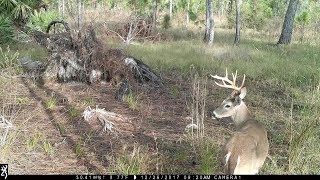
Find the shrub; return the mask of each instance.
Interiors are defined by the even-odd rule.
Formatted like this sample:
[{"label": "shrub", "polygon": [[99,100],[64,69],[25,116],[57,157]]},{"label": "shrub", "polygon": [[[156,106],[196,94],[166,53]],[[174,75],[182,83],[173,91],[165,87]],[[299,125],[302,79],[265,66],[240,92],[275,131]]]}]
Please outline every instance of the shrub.
[{"label": "shrub", "polygon": [[170,17],[167,13],[164,17],[162,25],[164,29],[167,29],[171,27],[171,22]]},{"label": "shrub", "polygon": [[33,15],[30,18],[28,23],[27,24],[27,28],[30,30],[46,31],[46,29],[48,25],[51,21],[59,19],[59,15],[57,12],[53,11],[45,12],[41,11],[39,12],[35,11]]},{"label": "shrub", "polygon": [[12,41],[14,36],[14,30],[12,26],[12,23],[8,17],[6,17],[0,16],[0,44],[6,43]]}]

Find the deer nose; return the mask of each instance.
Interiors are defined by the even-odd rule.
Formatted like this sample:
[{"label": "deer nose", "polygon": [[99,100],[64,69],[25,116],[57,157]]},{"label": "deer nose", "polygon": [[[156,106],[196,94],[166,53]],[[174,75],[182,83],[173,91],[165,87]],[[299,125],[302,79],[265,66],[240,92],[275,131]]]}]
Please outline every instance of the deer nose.
[{"label": "deer nose", "polygon": [[212,118],[213,119],[217,119],[216,115],[217,114],[213,111],[211,116]]}]

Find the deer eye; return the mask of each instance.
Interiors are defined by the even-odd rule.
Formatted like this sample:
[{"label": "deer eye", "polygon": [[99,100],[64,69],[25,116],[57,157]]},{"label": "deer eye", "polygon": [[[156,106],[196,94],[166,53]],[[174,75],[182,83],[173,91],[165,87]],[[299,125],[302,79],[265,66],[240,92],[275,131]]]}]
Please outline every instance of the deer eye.
[{"label": "deer eye", "polygon": [[230,108],[231,106],[228,104],[223,107],[227,108]]}]

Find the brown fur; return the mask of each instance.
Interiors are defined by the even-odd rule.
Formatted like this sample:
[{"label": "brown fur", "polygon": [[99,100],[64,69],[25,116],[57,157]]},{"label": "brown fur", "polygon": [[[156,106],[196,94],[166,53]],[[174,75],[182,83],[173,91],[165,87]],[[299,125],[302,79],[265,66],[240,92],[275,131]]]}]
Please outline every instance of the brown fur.
[{"label": "brown fur", "polygon": [[226,163],[226,168],[225,173],[230,174],[234,174],[238,158],[240,155],[240,164],[250,164],[251,162],[250,158],[254,159],[253,163],[257,163],[258,169],[260,169],[263,164],[268,153],[267,133],[264,128],[262,124],[255,120],[248,120],[240,126],[238,131],[232,136],[228,142],[225,147],[225,154],[232,151],[232,153],[227,164]]}]

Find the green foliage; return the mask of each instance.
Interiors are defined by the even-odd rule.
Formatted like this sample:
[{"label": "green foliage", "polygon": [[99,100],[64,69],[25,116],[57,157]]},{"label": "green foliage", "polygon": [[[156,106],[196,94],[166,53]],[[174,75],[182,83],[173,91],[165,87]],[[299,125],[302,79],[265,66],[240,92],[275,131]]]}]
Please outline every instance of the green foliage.
[{"label": "green foliage", "polygon": [[29,20],[28,19],[32,14],[34,9],[35,9],[43,2],[40,0],[15,0],[0,0],[0,15],[4,15],[10,18],[10,19],[14,21],[15,25],[21,26],[26,24],[25,23]]},{"label": "green foliage", "polygon": [[95,106],[96,102],[94,98],[90,97],[86,97],[81,103],[81,105],[85,107],[90,106]]},{"label": "green foliage", "polygon": [[189,12],[189,17],[191,21],[196,21],[197,19],[197,14],[195,14],[192,10],[189,10],[188,14]]},{"label": "green foliage", "polygon": [[265,3],[269,5],[268,6],[272,9],[272,12],[273,16],[284,16],[286,12],[287,8],[287,7],[289,0],[281,0],[283,1],[275,0],[267,0],[263,2],[267,2]]},{"label": "green foliage", "polygon": [[138,97],[131,93],[130,94],[124,97],[124,102],[128,103],[129,108],[133,110],[135,110],[139,108],[139,104]]},{"label": "green foliage", "polygon": [[13,19],[17,20],[21,22],[26,22],[26,21],[32,13],[32,11],[31,7],[20,1],[19,1],[15,4],[15,8],[14,8],[11,13],[13,17]]},{"label": "green foliage", "polygon": [[167,13],[164,17],[162,25],[164,29],[167,29],[171,27],[171,24],[170,17]]},{"label": "green foliage", "polygon": [[68,110],[68,113],[71,118],[75,118],[79,116],[81,113],[78,109],[72,106],[72,108],[71,106]]},{"label": "green foliage", "polygon": [[320,10],[320,4],[319,0],[312,0],[307,7],[309,8],[310,17],[310,21],[312,22],[316,22],[319,21],[320,17],[319,8]]},{"label": "green foliage", "polygon": [[131,8],[133,10],[137,12],[138,14],[143,15],[148,15],[150,10],[149,11],[149,7],[152,2],[153,1],[148,2],[148,0],[130,0],[127,2],[127,6]]},{"label": "green foliage", "polygon": [[308,12],[307,11],[303,11],[300,15],[296,16],[296,21],[299,23],[303,24],[307,24],[310,20],[310,16]]},{"label": "green foliage", "polygon": [[12,26],[12,23],[8,17],[5,17],[0,15],[0,44],[8,43],[9,42],[13,40],[14,34],[13,35],[14,31],[14,30]]},{"label": "green foliage", "polygon": [[81,142],[82,141],[76,143],[75,151],[77,158],[83,157],[85,153],[84,147],[83,146]]},{"label": "green foliage", "polygon": [[59,14],[55,11],[43,12],[39,12],[35,11],[33,15],[30,18],[28,24],[27,22],[27,27],[31,30],[46,31],[46,29],[48,25],[50,22],[59,18]]},{"label": "green foliage", "polygon": [[169,93],[172,97],[177,98],[178,97],[180,92],[179,91],[178,87],[176,86],[171,86],[169,90]]},{"label": "green foliage", "polygon": [[[243,1],[242,5],[241,6],[241,23],[242,28],[246,27],[244,28],[260,29],[265,25],[267,20],[273,16],[273,10],[268,1],[261,1],[257,2],[257,0],[250,0],[248,1]],[[233,9],[231,13],[227,15],[228,21],[229,28],[230,27],[235,27],[236,7],[233,7]]]},{"label": "green foliage", "polygon": [[53,154],[54,150],[52,145],[47,141],[43,141],[43,149],[47,155],[51,156]]},{"label": "green foliage", "polygon": [[46,108],[49,109],[54,109],[52,108],[56,107],[57,103],[58,103],[57,98],[52,96],[53,97],[50,97],[47,101],[46,99],[45,105],[46,103]]},{"label": "green foliage", "polygon": [[199,152],[200,168],[200,174],[206,174],[210,175],[211,174],[215,174],[218,168],[218,164],[219,164],[217,156],[218,153],[217,152],[218,147],[216,147],[216,145],[211,142],[209,141],[211,140],[204,140],[206,139],[200,141],[205,141],[200,144],[203,145],[199,147]]},{"label": "green foliage", "polygon": [[35,150],[36,146],[37,147],[41,137],[39,134],[36,134],[34,135],[28,139],[27,139],[26,143],[26,147],[28,151],[32,151]]},{"label": "green foliage", "polygon": [[14,9],[16,1],[14,0],[0,0],[0,10],[1,14],[4,14],[9,15],[12,10]]},{"label": "green foliage", "polygon": [[66,134],[66,130],[64,126],[62,125],[64,124],[58,123],[57,126],[61,136],[64,136]]},{"label": "green foliage", "polygon": [[178,8],[181,9],[186,9],[187,5],[187,1],[189,0],[179,0],[177,4]]}]

